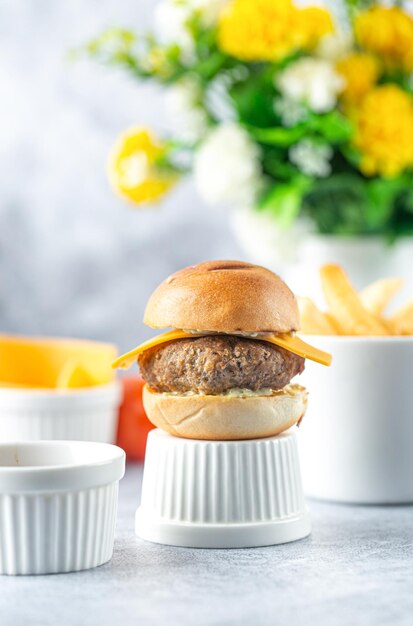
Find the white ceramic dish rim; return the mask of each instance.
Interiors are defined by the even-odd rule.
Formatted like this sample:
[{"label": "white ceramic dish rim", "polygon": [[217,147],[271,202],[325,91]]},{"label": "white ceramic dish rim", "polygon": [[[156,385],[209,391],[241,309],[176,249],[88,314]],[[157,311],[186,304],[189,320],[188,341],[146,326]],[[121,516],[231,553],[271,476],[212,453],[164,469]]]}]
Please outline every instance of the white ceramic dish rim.
[{"label": "white ceramic dish rim", "polygon": [[[163,439],[167,440],[171,438],[175,440],[175,445],[185,446],[183,447],[194,446],[200,443],[205,443],[206,439],[189,439],[182,437],[177,437],[157,428],[152,429],[157,433],[157,437],[162,440]],[[212,441],[213,444],[224,444],[225,447],[239,447],[244,446],[246,447],[253,442],[267,442],[274,438],[273,434],[268,436],[250,439],[236,440],[223,440],[217,439]],[[291,438],[293,435],[290,428],[288,430],[281,433],[277,436],[278,439]]]},{"label": "white ceramic dish rim", "polygon": [[382,343],[409,344],[413,344],[413,335],[397,335],[375,336],[342,335],[318,335],[298,333],[301,338],[309,343],[316,342],[317,340],[322,341],[330,341],[340,343],[364,343],[368,344],[375,343]]},{"label": "white ceramic dish rim", "polygon": [[[0,443],[0,493],[29,493],[65,491],[76,491],[89,488],[106,485],[119,480],[123,477],[125,470],[125,452],[119,447],[112,444],[96,442],[74,441],[42,440],[44,441],[32,441]],[[90,463],[82,461],[58,465],[54,464],[13,466],[1,466],[1,454],[3,450],[9,450],[14,448],[17,455],[19,449],[28,448],[49,449],[55,451],[59,448],[86,448],[91,457]],[[97,451],[104,453],[103,458],[100,454],[96,460]],[[95,452],[95,459],[92,458]]]}]

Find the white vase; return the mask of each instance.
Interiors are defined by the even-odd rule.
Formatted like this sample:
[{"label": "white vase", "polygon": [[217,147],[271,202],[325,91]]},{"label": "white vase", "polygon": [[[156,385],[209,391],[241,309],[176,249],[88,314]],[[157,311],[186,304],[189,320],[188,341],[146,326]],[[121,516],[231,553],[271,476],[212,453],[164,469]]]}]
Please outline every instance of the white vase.
[{"label": "white vase", "polygon": [[279,229],[271,216],[251,210],[237,210],[232,214],[232,227],[238,241],[249,260],[264,265],[281,274],[296,294],[309,295],[323,306],[323,300],[319,278],[319,269],[322,264],[333,262],[342,265],[348,273],[355,287],[359,289],[379,278],[389,276],[399,276],[405,280],[405,288],[402,300],[413,295],[413,238],[404,238],[390,246],[382,236],[347,236],[323,235],[312,233],[308,222],[298,222],[290,230]]}]

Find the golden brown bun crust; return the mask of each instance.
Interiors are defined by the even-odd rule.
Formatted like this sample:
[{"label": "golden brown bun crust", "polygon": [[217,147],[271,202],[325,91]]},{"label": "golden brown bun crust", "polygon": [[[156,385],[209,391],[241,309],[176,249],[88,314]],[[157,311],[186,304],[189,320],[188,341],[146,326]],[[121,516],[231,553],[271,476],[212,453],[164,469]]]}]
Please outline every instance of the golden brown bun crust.
[{"label": "golden brown bun crust", "polygon": [[228,396],[206,396],[199,395],[187,396],[171,395],[154,392],[145,384],[143,391],[143,404],[148,417],[154,425],[175,436],[192,439],[217,440],[236,440],[260,438],[278,435],[301,420],[305,412],[307,404],[307,391],[302,386],[292,384],[271,396],[238,397]]},{"label": "golden brown bun crust", "polygon": [[294,295],[280,277],[264,267],[236,261],[208,261],[179,271],[169,277],[157,288],[148,301],[144,317],[144,323],[152,327],[221,332],[264,332],[285,333],[299,329],[299,313],[297,303]]}]

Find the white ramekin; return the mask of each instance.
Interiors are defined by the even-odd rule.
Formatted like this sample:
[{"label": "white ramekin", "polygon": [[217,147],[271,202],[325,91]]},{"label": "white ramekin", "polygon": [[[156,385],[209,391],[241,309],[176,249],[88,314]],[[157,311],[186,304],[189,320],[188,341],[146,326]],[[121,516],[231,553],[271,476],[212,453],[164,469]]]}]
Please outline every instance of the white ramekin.
[{"label": "white ramekin", "polygon": [[110,384],[85,388],[60,390],[49,389],[0,388],[0,442],[34,440],[75,440],[113,443],[115,440],[119,405],[121,400],[120,383],[114,382]]},{"label": "white ramekin", "polygon": [[124,473],[125,457],[123,450],[110,444],[90,442],[43,441],[38,442],[0,443],[0,574],[18,575],[58,573],[83,570],[98,566],[110,560],[113,550],[118,494],[118,484]]},{"label": "white ramekin", "polygon": [[311,336],[304,339],[320,348],[333,354],[332,367],[327,368],[308,361],[300,382],[308,388],[309,394],[308,410],[299,430],[299,443],[304,489],[308,495],[322,499],[358,503],[413,503],[413,337],[341,337]]},{"label": "white ramekin", "polygon": [[295,434],[290,432],[272,438],[243,441],[203,441],[178,438],[157,429],[149,432],[146,453],[141,504],[136,514],[136,532],[141,538],[158,543],[181,546],[205,548],[232,548],[253,547],[290,542],[307,536],[311,529],[309,514],[303,496]]}]

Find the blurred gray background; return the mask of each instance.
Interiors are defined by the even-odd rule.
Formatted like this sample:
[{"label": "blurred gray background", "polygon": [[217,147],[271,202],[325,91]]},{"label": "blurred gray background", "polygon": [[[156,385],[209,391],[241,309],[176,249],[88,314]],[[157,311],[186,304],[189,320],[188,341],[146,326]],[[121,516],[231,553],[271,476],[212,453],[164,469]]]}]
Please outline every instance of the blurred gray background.
[{"label": "blurred gray background", "polygon": [[107,154],[118,133],[131,124],[144,124],[159,130],[171,129],[164,111],[161,92],[152,86],[139,84],[115,70],[108,70],[88,61],[68,62],[67,51],[83,43],[111,24],[140,30],[150,26],[156,0],[0,0],[0,331],[25,334],[79,336],[115,341],[122,351],[152,333],[142,325],[143,309],[148,296],[161,280],[179,267],[210,258],[243,258],[229,229],[227,212],[203,206],[189,181],[180,185],[159,209],[133,209],[114,196],[106,180],[105,169]]}]

